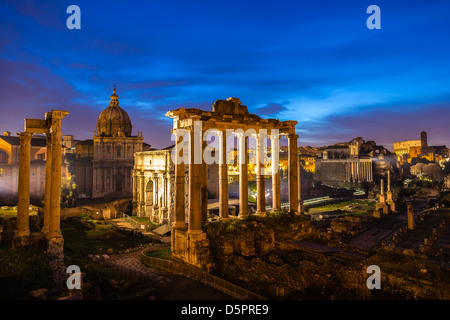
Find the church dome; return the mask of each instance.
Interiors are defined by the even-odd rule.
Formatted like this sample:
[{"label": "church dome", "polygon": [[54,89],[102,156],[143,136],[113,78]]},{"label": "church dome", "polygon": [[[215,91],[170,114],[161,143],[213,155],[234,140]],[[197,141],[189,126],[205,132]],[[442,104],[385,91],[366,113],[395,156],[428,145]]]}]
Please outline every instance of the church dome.
[{"label": "church dome", "polygon": [[132,130],[132,126],[131,121],[126,111],[119,106],[118,95],[116,95],[116,90],[114,87],[114,91],[111,97],[110,105],[105,109],[101,112],[97,120],[96,131],[96,136],[117,137],[127,137],[131,136]]}]

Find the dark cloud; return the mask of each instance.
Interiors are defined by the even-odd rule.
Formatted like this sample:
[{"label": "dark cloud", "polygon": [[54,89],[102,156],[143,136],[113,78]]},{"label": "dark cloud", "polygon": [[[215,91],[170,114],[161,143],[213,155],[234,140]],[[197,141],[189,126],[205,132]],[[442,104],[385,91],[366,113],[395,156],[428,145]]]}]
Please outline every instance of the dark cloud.
[{"label": "dark cloud", "polygon": [[287,110],[287,109],[284,105],[277,103],[268,103],[267,106],[258,108],[256,109],[256,113],[262,116],[275,116],[285,110]]}]

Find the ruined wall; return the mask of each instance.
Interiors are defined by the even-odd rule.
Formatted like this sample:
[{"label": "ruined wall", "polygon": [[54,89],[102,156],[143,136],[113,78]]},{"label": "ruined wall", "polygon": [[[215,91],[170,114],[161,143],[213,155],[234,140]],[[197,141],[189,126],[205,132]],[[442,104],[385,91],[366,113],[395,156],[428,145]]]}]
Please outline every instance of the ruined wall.
[{"label": "ruined wall", "polygon": [[314,175],[314,179],[321,181],[342,181],[342,182],[346,180],[347,171],[346,166],[346,162],[340,161],[323,161],[319,159],[316,162],[316,171]]},{"label": "ruined wall", "polygon": [[209,249],[209,242],[205,233],[199,234],[191,234],[186,230],[171,229],[171,242],[172,254],[174,258],[186,262],[205,271],[210,271],[212,266],[211,257]]}]

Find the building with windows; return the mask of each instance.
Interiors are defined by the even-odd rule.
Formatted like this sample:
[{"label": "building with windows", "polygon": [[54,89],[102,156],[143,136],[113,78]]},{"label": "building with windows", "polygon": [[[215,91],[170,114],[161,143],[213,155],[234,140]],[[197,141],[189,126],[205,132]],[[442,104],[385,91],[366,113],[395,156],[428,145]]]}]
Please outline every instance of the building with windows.
[{"label": "building with windows", "polygon": [[[19,159],[20,145],[20,136],[12,136],[10,132],[4,132],[0,137],[0,198],[7,198],[16,197],[18,192]],[[45,166],[47,158],[46,135],[35,135],[31,138],[30,155],[30,198],[38,200],[42,200],[44,196]],[[63,178],[67,177],[68,173],[68,166],[64,156],[63,157],[61,173]],[[63,147],[61,151],[64,155],[67,148]]]},{"label": "building with windows", "polygon": [[450,156],[450,152],[448,148],[444,145],[438,146],[429,146],[427,139],[427,132],[424,131],[420,133],[420,140],[410,140],[406,141],[394,142],[394,153],[397,155],[398,161],[402,164],[407,162],[411,164],[411,160],[415,158],[424,158],[429,161],[439,163],[441,166]]},{"label": "building with windows", "polygon": [[132,136],[132,123],[126,111],[119,106],[118,96],[114,87],[114,91],[110,98],[110,105],[102,111],[97,119],[95,134],[92,138],[76,143],[75,176],[78,192],[82,196],[96,198],[123,198],[132,196],[132,173],[134,162],[134,153],[144,151],[145,147],[148,150],[150,146],[143,143],[143,138],[142,133],[138,132],[136,136]]}]

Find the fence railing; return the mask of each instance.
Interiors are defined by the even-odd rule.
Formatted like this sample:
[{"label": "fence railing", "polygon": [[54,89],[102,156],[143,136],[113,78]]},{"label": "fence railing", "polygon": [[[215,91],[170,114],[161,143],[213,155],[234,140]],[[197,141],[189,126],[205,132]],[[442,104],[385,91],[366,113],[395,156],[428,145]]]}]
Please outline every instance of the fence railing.
[{"label": "fence railing", "polygon": [[177,274],[190,277],[194,279],[219,290],[237,299],[249,299],[266,300],[266,298],[253,292],[238,286],[234,284],[189,265],[173,260],[167,260],[151,257],[146,255],[144,250],[141,260],[144,264],[150,267],[162,269],[162,270]]}]

